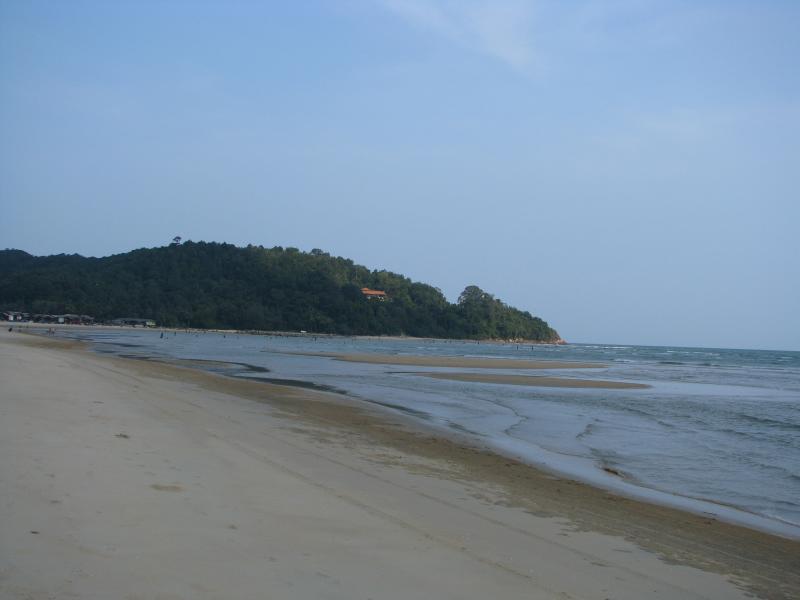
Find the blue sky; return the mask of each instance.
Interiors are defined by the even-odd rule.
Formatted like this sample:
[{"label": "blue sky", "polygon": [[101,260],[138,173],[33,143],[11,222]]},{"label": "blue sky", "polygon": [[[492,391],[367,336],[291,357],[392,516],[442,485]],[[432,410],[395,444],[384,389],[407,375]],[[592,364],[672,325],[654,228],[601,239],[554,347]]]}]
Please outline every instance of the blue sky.
[{"label": "blue sky", "polygon": [[40,254],[71,252],[98,256],[166,243],[172,238],[320,248],[375,268],[386,268],[440,287],[452,301],[466,285],[477,284],[509,303],[541,315],[571,341],[800,349],[800,68],[800,2],[678,1],[349,0],[320,2],[7,2],[0,4],[0,245]]}]

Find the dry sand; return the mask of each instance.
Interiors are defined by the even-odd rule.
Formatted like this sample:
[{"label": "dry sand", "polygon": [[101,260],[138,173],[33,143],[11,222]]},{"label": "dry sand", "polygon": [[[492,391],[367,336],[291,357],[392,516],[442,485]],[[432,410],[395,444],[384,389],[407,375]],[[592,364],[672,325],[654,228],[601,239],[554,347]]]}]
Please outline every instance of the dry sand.
[{"label": "dry sand", "polygon": [[340,361],[379,364],[434,367],[501,369],[571,369],[604,368],[608,365],[598,363],[592,363],[561,361],[546,361],[538,360],[455,357],[378,354],[338,353],[303,353],[304,355],[330,357]]},{"label": "dry sand", "polygon": [[620,498],[579,483],[559,479],[498,455],[415,430],[399,418],[330,394],[231,379],[178,367],[93,355],[74,344],[2,331],[0,343],[0,598],[256,599],[561,598],[744,598],[748,592],[769,598],[797,597],[800,587],[800,543],[673,510]]},{"label": "dry sand", "polygon": [[589,380],[540,376],[512,375],[477,373],[445,372],[417,372],[413,375],[425,376],[432,378],[457,381],[544,387],[583,388],[619,389],[641,389],[650,387],[649,385],[643,384],[604,380]]}]

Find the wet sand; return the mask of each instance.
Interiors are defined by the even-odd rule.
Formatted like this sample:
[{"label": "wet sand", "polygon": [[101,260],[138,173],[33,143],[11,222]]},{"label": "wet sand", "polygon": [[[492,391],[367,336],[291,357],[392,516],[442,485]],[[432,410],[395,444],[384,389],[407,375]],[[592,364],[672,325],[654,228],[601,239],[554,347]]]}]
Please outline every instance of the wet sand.
[{"label": "wet sand", "polygon": [[453,372],[415,372],[414,375],[424,376],[436,379],[470,382],[542,387],[577,388],[624,389],[644,389],[652,386],[644,384],[603,380],[588,380],[539,376],[493,374]]},{"label": "wet sand", "polygon": [[800,594],[800,543],[680,511],[623,498],[577,482],[562,479],[456,439],[446,439],[397,416],[334,394],[238,380],[175,366],[92,354],[76,343],[0,331],[0,597],[17,598],[308,598],[630,598],[785,598]]},{"label": "wet sand", "polygon": [[377,364],[460,368],[511,369],[587,369],[604,368],[608,365],[598,363],[589,363],[562,361],[554,361],[460,357],[366,354],[314,353],[303,353],[303,355],[329,357],[340,361]]}]

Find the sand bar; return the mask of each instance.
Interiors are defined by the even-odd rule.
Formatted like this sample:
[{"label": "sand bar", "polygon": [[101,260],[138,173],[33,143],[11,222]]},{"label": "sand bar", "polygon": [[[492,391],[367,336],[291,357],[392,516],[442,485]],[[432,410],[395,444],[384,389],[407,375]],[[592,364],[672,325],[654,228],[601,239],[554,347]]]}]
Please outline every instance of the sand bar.
[{"label": "sand bar", "polygon": [[314,598],[466,598],[541,599],[744,598],[748,592],[766,598],[792,598],[800,591],[800,543],[675,510],[617,497],[586,485],[557,478],[507,458],[414,428],[398,417],[335,395],[233,379],[174,366],[91,354],[75,344],[2,331],[0,339],[0,597],[7,598]]},{"label": "sand bar", "polygon": [[652,386],[644,384],[603,380],[592,380],[538,376],[476,373],[448,372],[417,372],[412,374],[438,379],[468,382],[515,385],[540,387],[577,388],[622,389],[644,389]]},{"label": "sand bar", "polygon": [[303,353],[304,355],[329,357],[340,361],[379,364],[416,366],[462,368],[513,369],[571,369],[604,368],[608,366],[600,363],[590,363],[563,361],[553,361],[514,359],[504,359],[469,357],[453,357],[414,355],[371,354],[359,353],[348,354],[338,353]]}]

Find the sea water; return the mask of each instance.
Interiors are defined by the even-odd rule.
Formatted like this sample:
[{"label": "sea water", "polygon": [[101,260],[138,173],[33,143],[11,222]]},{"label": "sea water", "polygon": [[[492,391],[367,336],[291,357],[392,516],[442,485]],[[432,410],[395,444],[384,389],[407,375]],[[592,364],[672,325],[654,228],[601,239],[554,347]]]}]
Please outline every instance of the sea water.
[{"label": "sea water", "polygon": [[[223,361],[222,365],[197,364],[199,368],[213,368],[231,376],[316,384],[470,437],[480,443],[531,462],[612,489],[800,537],[800,352],[589,344],[557,346],[402,339],[248,335],[231,333],[167,332],[100,328],[65,330],[61,334],[90,341],[95,349],[129,357]],[[605,367],[596,369],[502,370],[504,374],[531,374],[644,383],[649,389],[550,388],[440,380],[414,374],[425,371],[494,372],[486,369],[450,369],[346,362],[307,354],[325,352],[504,358],[604,363]]]}]

